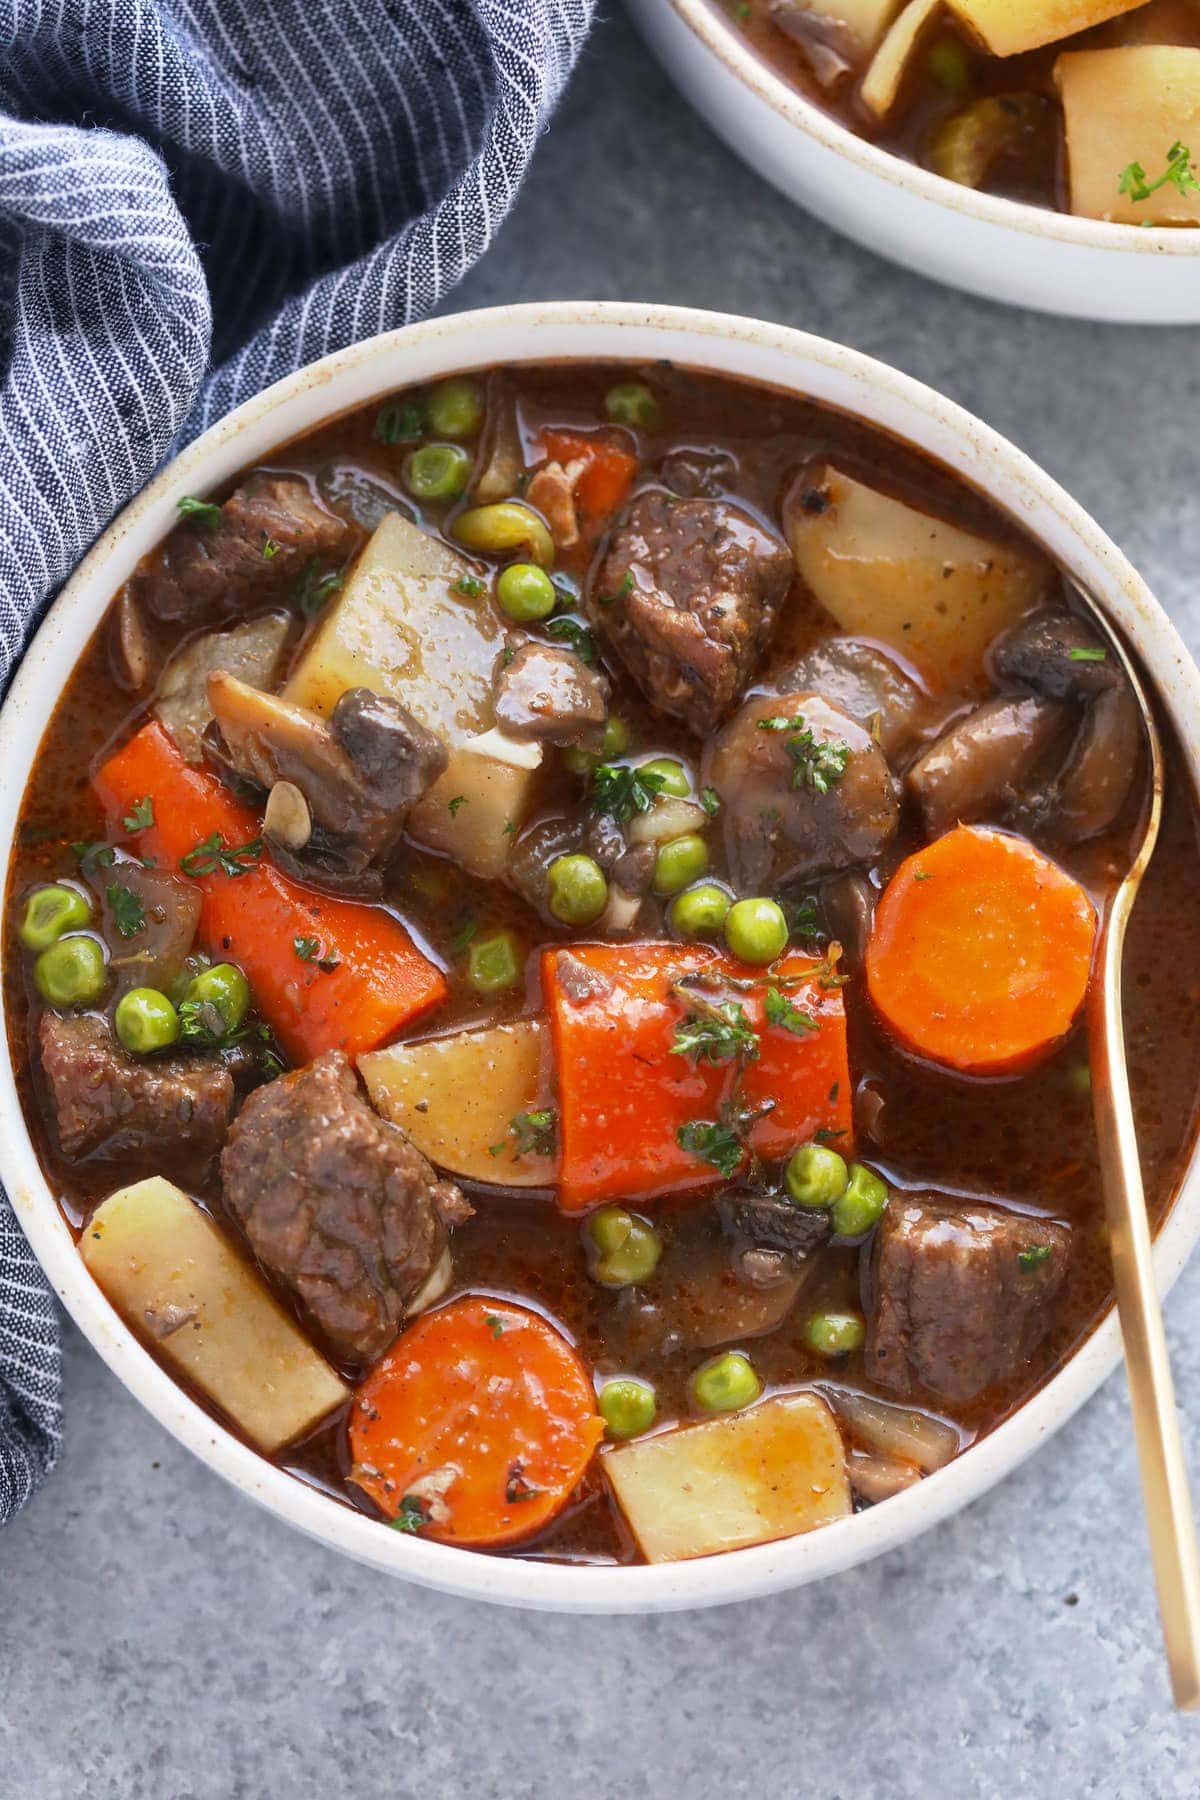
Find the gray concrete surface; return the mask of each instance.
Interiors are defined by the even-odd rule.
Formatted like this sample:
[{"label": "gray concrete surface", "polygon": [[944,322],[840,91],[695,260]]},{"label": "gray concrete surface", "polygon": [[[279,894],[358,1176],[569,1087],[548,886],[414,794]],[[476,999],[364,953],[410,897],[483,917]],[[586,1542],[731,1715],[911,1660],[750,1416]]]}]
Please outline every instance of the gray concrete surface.
[{"label": "gray concrete surface", "polygon": [[[53,1481],[0,1540],[0,1794],[7,1800],[251,1800],[339,1795],[507,1800],[560,1795],[704,1800],[955,1796],[1193,1796],[1200,1791],[1200,1724],[1179,1721],[1169,1708],[1120,1376],[1035,1460],[966,1514],[877,1563],[806,1591],[715,1612],[633,1620],[575,1620],[482,1609],[384,1581],[285,1531],[189,1458],[125,1396],[77,1334],[68,1332],[68,1447]],[[793,211],[730,156],[675,95],[618,17],[601,24],[501,242],[455,298],[461,307],[543,296],[676,300],[760,315],[845,339],[945,390],[1020,443],[1069,487],[1133,556],[1200,653],[1195,443],[1200,386],[1195,333],[1090,327],[996,309],[902,274]],[[1167,1310],[1178,1381],[1193,1446],[1200,1421],[1199,1265],[1182,1278]]]}]

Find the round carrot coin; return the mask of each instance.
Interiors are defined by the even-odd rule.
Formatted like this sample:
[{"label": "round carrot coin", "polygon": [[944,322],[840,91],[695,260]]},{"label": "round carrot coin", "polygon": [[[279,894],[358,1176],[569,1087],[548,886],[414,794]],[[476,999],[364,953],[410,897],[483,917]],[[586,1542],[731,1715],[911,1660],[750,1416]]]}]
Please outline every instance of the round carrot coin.
[{"label": "round carrot coin", "polygon": [[403,1528],[452,1544],[493,1547],[535,1534],[561,1509],[582,1477],[603,1432],[592,1383],[568,1341],[539,1315],[506,1301],[471,1295],[416,1319],[358,1387],[349,1425],[354,1480]]},{"label": "round carrot coin", "polygon": [[1026,840],[984,827],[959,826],[903,862],[880,899],[865,962],[868,993],[883,1024],[908,1050],[935,1063],[972,1075],[1015,1073],[1051,1051],[1074,1022],[1087,992],[1097,922],[1092,900],[1070,875]]}]

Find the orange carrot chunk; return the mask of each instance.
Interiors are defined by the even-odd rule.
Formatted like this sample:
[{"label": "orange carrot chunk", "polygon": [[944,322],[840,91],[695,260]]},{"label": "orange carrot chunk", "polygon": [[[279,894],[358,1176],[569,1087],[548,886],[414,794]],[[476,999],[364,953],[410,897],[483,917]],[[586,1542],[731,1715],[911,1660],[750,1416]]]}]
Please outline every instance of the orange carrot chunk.
[{"label": "orange carrot chunk", "polygon": [[[543,953],[543,987],[556,1057],[561,1145],[560,1206],[571,1212],[613,1199],[643,1200],[728,1179],[718,1169],[678,1141],[680,1129],[696,1121],[722,1122],[737,1101],[748,1116],[758,1115],[743,1135],[751,1150],[768,1159],[781,1158],[821,1130],[840,1150],[851,1148],[851,1097],[842,996],[824,964],[800,954],[786,955],[769,975],[711,950],[666,941],[629,945],[589,944]],[[737,1003],[757,1041],[755,1058],[714,1063],[674,1051],[677,1030],[692,1006],[675,984],[703,968],[710,974],[754,983],[750,988],[712,990],[712,998]],[[596,976],[591,984],[569,965],[565,980],[558,959],[565,954]],[[775,1023],[765,1017],[769,989],[775,989]]]},{"label": "orange carrot chunk", "polygon": [[[142,798],[152,801],[153,825],[137,834],[137,850],[175,871],[186,857],[192,866],[183,870],[204,893],[198,935],[211,954],[239,963],[251,984],[257,1006],[293,1059],[306,1061],[333,1047],[354,1055],[380,1045],[416,1016],[444,999],[448,988],[441,972],[420,952],[402,926],[382,909],[313,892],[278,872],[264,851],[237,859],[244,872],[230,875],[220,863],[219,848],[231,852],[259,840],[260,821],[211,774],[187,763],[167,733],[155,723],[146,726],[97,772],[93,784],[115,830]],[[307,961],[300,956],[296,942],[316,939],[317,951]],[[189,854],[208,841],[218,848],[216,856]],[[208,874],[193,870],[216,861]]]},{"label": "orange carrot chunk", "polygon": [[637,466],[637,459],[630,453],[604,441],[578,434],[551,430],[542,434],[542,446],[547,457],[564,464],[581,461],[585,464],[574,490],[579,511],[584,515],[585,536],[593,535],[612,513],[620,507],[628,495]]},{"label": "orange carrot chunk", "polygon": [[959,826],[901,864],[879,902],[866,959],[867,991],[883,1024],[908,1050],[932,1062],[976,1076],[1020,1071],[1050,1052],[1069,1030],[1086,996],[1096,929],[1096,911],[1084,890],[1072,877],[1026,840],[978,826]]},{"label": "orange carrot chunk", "polygon": [[545,1320],[521,1306],[484,1296],[468,1296],[416,1319],[360,1385],[351,1410],[349,1430],[354,1479],[401,1528],[459,1545],[493,1546],[528,1537],[543,1528],[566,1503],[583,1476],[604,1430],[591,1381],[569,1342]]}]

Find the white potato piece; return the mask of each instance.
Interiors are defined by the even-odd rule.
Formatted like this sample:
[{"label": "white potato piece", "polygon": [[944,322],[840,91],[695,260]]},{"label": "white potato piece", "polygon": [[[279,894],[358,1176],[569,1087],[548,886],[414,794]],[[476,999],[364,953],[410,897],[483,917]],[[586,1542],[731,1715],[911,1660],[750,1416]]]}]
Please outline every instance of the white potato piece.
[{"label": "white potato piece", "polygon": [[942,0],[910,0],[887,31],[861,83],[859,97],[863,105],[878,119],[885,119],[895,106],[903,80],[915,51],[932,19],[941,9]]},{"label": "white potato piece", "polygon": [[445,771],[410,812],[406,825],[410,835],[425,846],[448,854],[470,873],[482,878],[497,878],[505,868],[513,838],[528,808],[532,784],[543,757],[541,744],[515,740],[493,728],[453,750]]},{"label": "white potato piece", "polygon": [[635,814],[628,824],[626,834],[631,847],[646,844],[658,845],[669,842],[678,837],[695,833],[703,833],[709,823],[709,817],[699,804],[678,796],[660,795],[646,812]]},{"label": "white potato piece", "polygon": [[330,607],[288,682],[284,698],[327,715],[346,688],[364,686],[400,700],[453,750],[493,725],[492,671],[504,641],[504,627],[487,598],[473,599],[455,591],[455,583],[472,574],[477,565],[395,512],[384,517],[358,559],[342,593]]},{"label": "white potato piece", "polygon": [[[544,1030],[540,1019],[529,1019],[412,1042],[404,1042],[360,1056],[357,1064],[376,1110],[400,1127],[430,1162],[456,1176],[514,1187],[546,1187],[556,1179],[557,1158],[530,1152],[518,1158],[509,1126],[515,1115],[539,1108],[543,1103],[542,1061]],[[500,1155],[490,1153],[499,1144],[506,1146]]]},{"label": "white potato piece", "polygon": [[100,1204],[79,1241],[82,1258],[104,1293],[130,1328],[151,1342],[167,1363],[215,1402],[258,1448],[269,1454],[305,1432],[349,1398],[349,1390],[213,1222],[186,1194],[162,1177],[150,1177],[115,1192]]},{"label": "white potato piece", "polygon": [[648,1561],[654,1563],[687,1559],[800,1534],[851,1513],[851,1497],[842,1438],[830,1409],[816,1393],[777,1396],[737,1414],[634,1441],[603,1454],[599,1463]]},{"label": "white potato piece", "polygon": [[998,56],[1015,55],[1059,40],[1132,10],[1141,0],[949,0],[951,10],[975,32],[989,51]]},{"label": "white potato piece", "polygon": [[[978,681],[987,649],[996,635],[1049,595],[1053,574],[1048,561],[1030,549],[985,539],[863,484],[828,464],[803,472],[785,502],[786,530],[798,571],[816,599],[845,632],[877,641],[908,659],[934,689],[953,690]],[[815,490],[825,498],[822,510],[809,510],[799,497]]]},{"label": "white potato piece", "polygon": [[1147,187],[1165,172],[1169,148],[1180,142],[1200,152],[1200,48],[1163,45],[1133,45],[1061,54],[1055,63],[1055,77],[1063,102],[1068,156],[1070,209],[1076,215],[1121,223],[1169,225],[1200,225],[1200,192],[1184,192],[1168,181],[1140,201],[1118,191],[1122,172],[1134,162],[1143,166]]}]

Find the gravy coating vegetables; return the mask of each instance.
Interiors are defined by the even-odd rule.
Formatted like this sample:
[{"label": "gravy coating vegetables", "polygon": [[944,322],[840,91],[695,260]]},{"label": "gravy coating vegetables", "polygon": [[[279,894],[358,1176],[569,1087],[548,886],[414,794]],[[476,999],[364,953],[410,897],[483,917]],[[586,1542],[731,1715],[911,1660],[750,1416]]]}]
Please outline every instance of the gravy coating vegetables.
[{"label": "gravy coating vegetables", "polygon": [[[692,1558],[828,1526],[929,1478],[1021,1404],[1079,1343],[1111,1300],[1081,1021],[1099,916],[1124,869],[1147,781],[1137,713],[1115,650],[1076,609],[1044,554],[949,475],[857,424],[786,396],[673,368],[548,366],[467,374],[399,394],[290,445],[219,493],[184,497],[173,529],[120,593],[68,682],[25,793],[5,930],[8,1006],[28,1120],[86,1265],[119,1315],[191,1395],[264,1456],[389,1529],[483,1552],[599,1562]],[[1173,748],[1164,828],[1129,947],[1129,1047],[1152,1205],[1160,1218],[1191,1142],[1200,1073],[1196,812]]]},{"label": "gravy coating vegetables", "polygon": [[1190,0],[960,0],[715,0],[780,74],[854,131],[956,183],[1089,218],[1136,225],[1193,226],[1200,220],[1200,110],[1200,5]]}]

